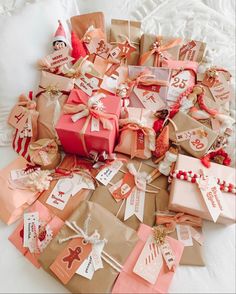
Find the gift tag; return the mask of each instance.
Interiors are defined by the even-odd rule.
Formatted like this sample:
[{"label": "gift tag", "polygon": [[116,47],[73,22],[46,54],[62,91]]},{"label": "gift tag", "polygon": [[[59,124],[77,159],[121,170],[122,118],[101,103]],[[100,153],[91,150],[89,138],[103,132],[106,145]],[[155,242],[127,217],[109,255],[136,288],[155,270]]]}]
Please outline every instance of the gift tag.
[{"label": "gift tag", "polygon": [[99,124],[100,124],[99,120],[92,116],[91,123],[91,132],[99,132],[100,129]]},{"label": "gift tag", "polygon": [[160,245],[159,248],[164,259],[167,266],[170,271],[174,271],[175,269],[175,257],[174,255],[171,247],[167,241],[165,241],[164,244]]},{"label": "gift tag", "polygon": [[109,55],[109,53],[112,47],[113,46],[105,42],[105,40],[98,37],[94,37],[94,39],[93,37],[89,43],[85,43],[85,45],[87,48],[90,54],[95,54],[105,59],[107,59]]},{"label": "gift tag", "polygon": [[89,243],[83,243],[84,239],[82,238],[76,238],[69,242],[69,243],[66,247],[57,257],[50,267],[50,270],[60,279],[63,284],[67,284],[87,257],[88,257],[92,250],[92,245]]},{"label": "gift tag", "polygon": [[177,75],[172,76],[168,92],[167,99],[168,101],[172,102],[176,102],[177,100],[177,99],[181,93],[185,92],[192,80],[194,85],[194,79],[191,74],[191,71],[187,70],[182,70],[184,71],[180,71]]},{"label": "gift tag", "polygon": [[31,213],[25,213],[24,216],[24,230],[23,247],[25,247],[29,248],[32,253],[35,248],[36,250],[36,245],[38,232],[39,224],[39,216],[38,212],[35,212]]},{"label": "gift tag", "polygon": [[[134,190],[133,188],[131,195],[127,198],[126,203],[124,219],[124,221],[128,219],[132,216],[135,215],[141,223],[142,222],[143,222],[144,213],[145,197],[145,192],[135,188]],[[146,189],[146,181],[144,180],[143,179],[144,189]]]},{"label": "gift tag", "polygon": [[206,177],[203,179],[202,177],[196,179],[197,182],[205,203],[210,214],[214,222],[216,222],[220,214],[220,213],[224,211],[225,204],[224,203],[221,191],[220,192],[219,186],[216,179],[212,177]]},{"label": "gift tag", "polygon": [[189,247],[189,246],[193,246],[192,234],[191,233],[190,226],[186,225],[181,225],[177,224],[176,227],[177,236],[179,241],[183,243],[185,247],[186,246]]},{"label": "gift tag", "polygon": [[45,228],[43,224],[41,225],[40,223],[39,227],[38,240],[37,239],[38,243],[39,252],[43,252],[43,251],[48,245],[52,240],[54,236],[53,235],[53,231],[48,223]]},{"label": "gift tag", "polygon": [[12,110],[8,119],[8,123],[13,127],[19,130],[19,131],[23,130],[24,127],[27,121],[29,114],[29,113],[26,108],[22,107],[23,106],[16,105]]},{"label": "gift tag", "polygon": [[197,151],[202,151],[206,149],[207,149],[208,145],[208,140],[206,136],[204,135],[202,135],[198,132],[193,132],[190,138],[189,143],[190,146],[192,150]]},{"label": "gift tag", "polygon": [[73,178],[65,178],[63,179],[59,179],[56,185],[50,194],[46,202],[48,204],[60,210],[63,210],[69,200],[72,195],[72,192],[75,191],[75,179]]},{"label": "gift tag", "polygon": [[109,188],[109,190],[116,201],[118,201],[122,199],[125,199],[129,197],[132,191],[135,186],[135,183],[134,176],[128,172],[127,172],[122,179],[115,184]]},{"label": "gift tag", "polygon": [[75,84],[84,92],[89,96],[92,96],[93,92],[93,91],[98,90],[101,82],[101,80],[97,77],[92,76],[88,74],[87,74],[83,76],[81,74],[81,77],[75,80]]},{"label": "gift tag", "polygon": [[162,268],[163,264],[163,259],[159,249],[152,235],[150,235],[147,240],[139,257],[134,267],[133,272],[151,284],[154,285]]},{"label": "gift tag", "polygon": [[133,91],[145,108],[154,111],[156,111],[164,108],[166,105],[159,95],[158,92],[154,92],[146,90],[141,89],[135,86]]},{"label": "gift tag", "polygon": [[84,189],[95,190],[95,186],[93,180],[88,178],[88,177],[80,175],[75,173],[73,176],[74,187],[72,191],[72,196],[76,195],[80,190]]},{"label": "gift tag", "polygon": [[10,173],[10,177],[12,181],[15,181],[24,179],[28,177],[29,172],[27,172],[23,169],[18,169],[16,170],[11,170]]},{"label": "gift tag", "polygon": [[127,41],[123,42],[125,43],[119,43],[118,46],[120,48],[120,52],[117,58],[120,59],[120,58],[127,59],[129,58],[132,53],[136,51],[136,48]]},{"label": "gift tag", "polygon": [[101,183],[106,186],[107,186],[112,179],[118,172],[122,166],[124,164],[121,161],[117,160],[116,160],[112,162],[113,163],[109,165],[104,168],[97,174],[96,179]]},{"label": "gift tag", "polygon": [[190,140],[191,137],[193,133],[198,132],[196,131],[200,131],[203,129],[201,128],[194,128],[196,129],[192,129],[181,132],[176,132],[176,138],[177,142],[181,142],[183,141]]},{"label": "gift tag", "polygon": [[215,100],[215,101],[221,105],[225,104],[227,102],[231,101],[233,97],[233,93],[231,85],[229,83],[222,72],[218,72],[217,82],[216,83],[215,82],[213,86],[209,87],[209,89]]},{"label": "gift tag", "polygon": [[179,59],[182,60],[186,60],[200,62],[204,53],[202,47],[204,45],[202,42],[196,41],[191,40],[191,41],[184,45],[180,48]]},{"label": "gift tag", "polygon": [[72,61],[73,59],[69,54],[69,47],[54,51],[53,53],[45,57],[46,62],[50,65],[50,68],[54,68],[59,67],[63,65]]},{"label": "gift tag", "polygon": [[[142,129],[138,129],[136,132],[136,150],[144,150],[145,146],[145,135]],[[135,144],[134,141],[133,144]]]},{"label": "gift tag", "polygon": [[120,48],[117,46],[113,48],[109,53],[110,56],[114,59],[118,58],[118,56],[119,56],[121,52],[121,48]]}]

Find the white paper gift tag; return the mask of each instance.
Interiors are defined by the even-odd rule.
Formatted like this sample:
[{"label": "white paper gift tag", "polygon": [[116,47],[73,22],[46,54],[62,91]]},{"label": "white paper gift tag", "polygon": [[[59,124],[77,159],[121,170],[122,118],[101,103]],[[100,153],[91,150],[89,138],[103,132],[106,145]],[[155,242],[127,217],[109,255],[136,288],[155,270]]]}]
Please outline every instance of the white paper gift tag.
[{"label": "white paper gift tag", "polygon": [[25,213],[24,216],[24,231],[23,246],[29,248],[31,252],[34,248],[31,247],[36,247],[32,244],[36,244],[37,240],[38,231],[39,225],[39,216],[38,212],[35,212],[31,213]]},{"label": "white paper gift tag", "polygon": [[62,66],[62,65],[67,63],[73,60],[73,59],[69,54],[69,47],[54,51],[53,53],[45,57],[46,62],[50,65],[50,68],[54,68]]},{"label": "white paper gift tag", "polygon": [[191,233],[190,226],[186,225],[183,225],[177,224],[176,227],[177,236],[179,241],[183,243],[185,247],[193,246],[192,234]]},{"label": "white paper gift tag", "polygon": [[81,189],[84,189],[95,190],[95,186],[93,180],[76,173],[73,175],[73,179],[74,187],[71,193],[72,195],[73,196],[78,193]]},{"label": "white paper gift tag", "polygon": [[100,129],[99,124],[100,124],[99,120],[94,117],[92,117],[91,122],[91,132],[99,132]]},{"label": "white paper gift tag", "polygon": [[232,100],[233,94],[232,87],[226,79],[224,74],[222,72],[218,72],[218,81],[211,87],[209,87],[209,89],[215,100],[218,104],[222,105]]},{"label": "white paper gift tag", "polygon": [[118,172],[122,166],[123,165],[122,161],[116,160],[111,164],[109,165],[104,168],[97,174],[96,179],[101,183],[106,186],[107,186],[112,179]]},{"label": "white paper gift tag", "polygon": [[91,97],[94,90],[98,90],[99,89],[99,85],[100,81],[99,78],[91,76],[90,78],[84,75],[79,78],[75,80],[75,84],[84,92]]},{"label": "white paper gift tag", "polygon": [[65,178],[63,179],[59,179],[56,185],[50,194],[46,202],[48,204],[60,210],[63,210],[69,200],[72,195],[73,190],[74,192],[75,186],[74,178]]},{"label": "white paper gift tag", "polygon": [[155,111],[162,109],[167,106],[166,105],[165,102],[162,100],[157,92],[150,91],[138,88],[139,87],[134,87],[134,89],[133,91],[145,108],[150,110]]},{"label": "white paper gift tag", "polygon": [[189,70],[186,70],[182,71],[173,77],[171,79],[170,86],[168,91],[167,100],[171,102],[176,102],[179,95],[185,91],[188,87],[188,82],[191,77],[191,74]]},{"label": "white paper gift tag", "polygon": [[220,214],[226,210],[227,210],[223,197],[216,179],[212,177],[205,177],[204,179],[202,178],[198,178],[196,179],[197,183],[202,195],[208,210],[214,222],[216,222]]},{"label": "white paper gift tag", "polygon": [[153,285],[155,284],[159,274],[163,265],[163,258],[157,245],[154,240],[153,236],[151,234],[147,240],[141,253],[133,269],[133,272],[147,281]]}]

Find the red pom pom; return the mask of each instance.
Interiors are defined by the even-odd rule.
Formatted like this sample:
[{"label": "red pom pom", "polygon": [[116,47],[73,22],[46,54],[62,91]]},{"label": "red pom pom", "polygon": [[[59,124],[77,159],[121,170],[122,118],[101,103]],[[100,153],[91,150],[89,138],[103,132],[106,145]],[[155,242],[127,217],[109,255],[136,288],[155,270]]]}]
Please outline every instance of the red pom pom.
[{"label": "red pom pom", "polygon": [[228,157],[224,159],[223,164],[227,166],[229,166],[231,162],[231,159]]},{"label": "red pom pom", "polygon": [[72,30],[71,35],[71,40],[72,50],[71,55],[75,60],[72,62],[74,63],[81,57],[85,57],[86,55],[86,51],[84,47],[83,43],[76,35]]},{"label": "red pom pom", "polygon": [[201,157],[201,162],[205,167],[209,168],[211,164],[210,163],[210,157],[212,156],[207,156],[209,155],[205,156],[202,158]]}]

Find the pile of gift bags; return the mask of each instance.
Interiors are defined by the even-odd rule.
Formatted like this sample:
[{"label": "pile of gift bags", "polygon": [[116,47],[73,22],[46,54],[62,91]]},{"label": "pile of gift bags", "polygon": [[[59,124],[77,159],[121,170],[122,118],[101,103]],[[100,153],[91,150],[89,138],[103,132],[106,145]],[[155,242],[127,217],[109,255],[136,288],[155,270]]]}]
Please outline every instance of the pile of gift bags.
[{"label": "pile of gift bags", "polygon": [[203,219],[224,224],[235,223],[235,169],[231,167],[232,161],[227,149],[233,132],[234,121],[230,116],[230,101],[233,97],[230,74],[226,69],[215,66],[199,72],[199,65],[203,68],[206,45],[203,41],[141,33],[141,22],[112,19],[109,40],[107,39],[104,17],[101,12],[71,17],[71,36],[66,36],[61,20],[52,41],[53,52],[37,61],[37,66],[41,73],[38,89],[29,93],[20,95],[17,103],[9,114],[8,122],[13,128],[12,148],[19,154],[18,158],[0,171],[0,219],[8,225],[20,219],[20,224],[9,237],[12,244],[36,267],[41,267],[73,293],[167,293],[172,279],[178,266],[205,266],[204,255]]}]

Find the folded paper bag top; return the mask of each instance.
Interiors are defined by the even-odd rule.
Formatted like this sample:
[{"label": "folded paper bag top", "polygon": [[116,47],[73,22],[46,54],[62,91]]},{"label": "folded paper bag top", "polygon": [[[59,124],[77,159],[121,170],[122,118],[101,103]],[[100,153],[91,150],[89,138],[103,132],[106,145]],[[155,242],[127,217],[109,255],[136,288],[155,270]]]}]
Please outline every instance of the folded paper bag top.
[{"label": "folded paper bag top", "polygon": [[[208,209],[198,184],[186,181],[181,179],[173,178],[171,184],[169,207],[170,210],[183,212],[197,216],[207,220],[212,220],[212,217]],[[192,173],[200,174],[202,169],[203,174],[214,180],[219,178],[223,185],[224,182],[235,185],[236,175],[235,169],[227,166],[211,163],[210,169],[203,166],[200,160],[180,154],[175,167],[176,171],[189,171]],[[236,197],[233,193],[221,191],[220,195],[218,194],[212,196],[212,193],[208,194],[212,204],[212,205],[219,200],[216,199],[222,200],[223,213],[222,211],[218,218],[216,217],[215,221],[219,223],[226,224],[235,223],[236,219],[235,213]]]},{"label": "folded paper bag top", "polygon": [[[96,229],[100,235],[100,239],[106,239],[107,241],[104,247],[103,251],[107,253],[111,258],[120,265],[123,266],[126,260],[136,244],[138,240],[137,233],[123,224],[118,219],[105,209],[99,205],[88,201],[83,201],[78,207],[76,211],[72,214],[68,220],[69,223],[76,222],[77,227],[83,228],[89,214],[90,216],[90,221],[88,224],[88,235],[92,235]],[[91,280],[85,278],[75,273],[66,285],[67,289],[73,293],[110,293],[113,284],[117,277],[119,272],[103,259],[103,268],[96,270]],[[40,257],[41,264],[46,271],[53,275],[53,274],[50,268],[60,253],[68,246],[68,242],[60,242],[58,241],[74,234],[74,232],[67,226],[63,226],[59,234],[52,241],[42,254]]]},{"label": "folded paper bag top", "polygon": [[[174,275],[173,271],[168,269],[168,268],[164,259],[162,265],[156,263],[150,270],[150,266],[145,273],[142,268],[138,268],[136,264],[141,255],[142,252],[149,239],[153,234],[153,229],[147,225],[141,224],[138,231],[139,241],[134,249],[125,263],[124,267],[117,280],[113,288],[112,293],[168,293],[168,290]],[[182,243],[167,236],[165,238],[165,242],[168,242],[174,256],[174,260],[175,266],[178,266],[181,257],[183,252],[184,247]],[[144,276],[148,279],[155,271],[159,266],[159,273],[157,278],[154,283],[149,282],[137,274],[140,270]],[[147,252],[147,261],[144,267],[145,267],[150,263],[155,262],[155,258],[150,252],[150,257]]]},{"label": "folded paper bag top", "polygon": [[29,189],[18,189],[10,186],[9,180],[11,176],[11,171],[15,170],[19,170],[26,169],[28,164],[26,160],[22,157],[18,157],[6,167],[0,171],[0,184],[1,188],[0,195],[0,199],[1,203],[0,208],[0,219],[7,224],[11,224],[20,218],[26,208],[27,208],[39,197],[39,192],[32,191]]}]

